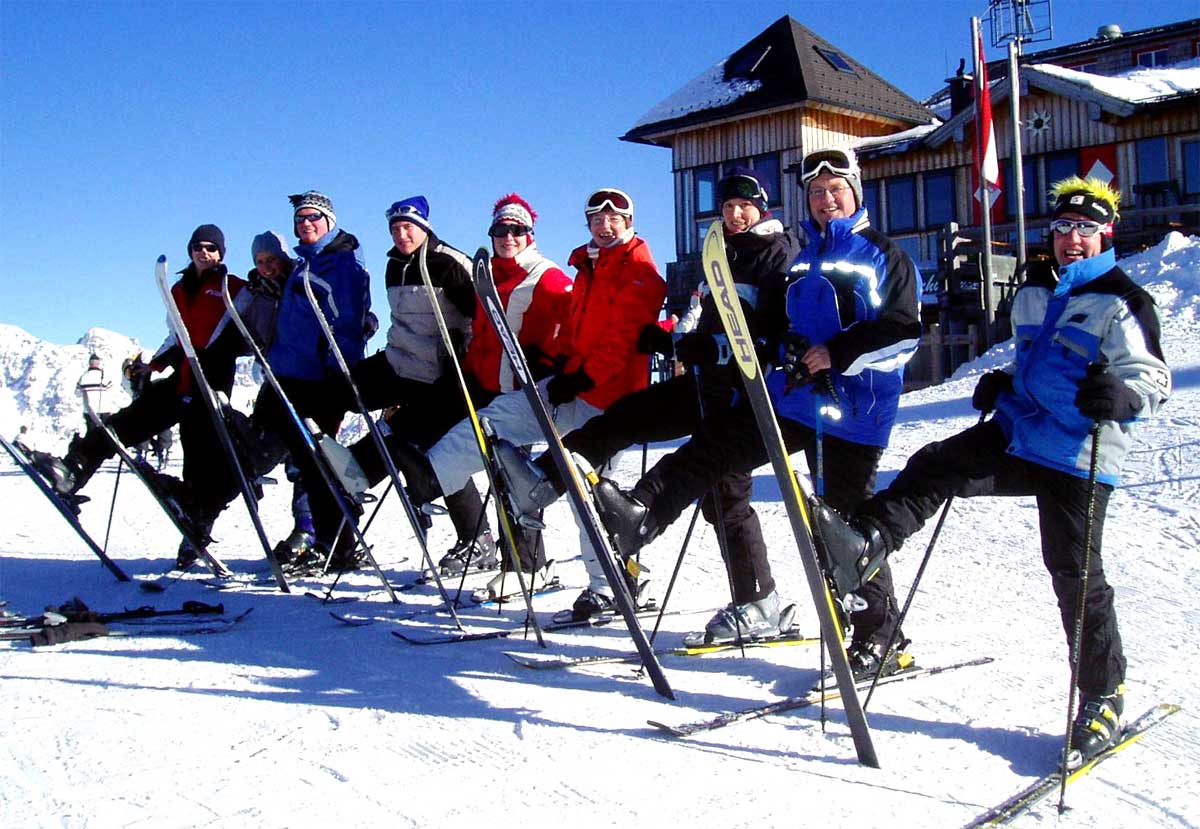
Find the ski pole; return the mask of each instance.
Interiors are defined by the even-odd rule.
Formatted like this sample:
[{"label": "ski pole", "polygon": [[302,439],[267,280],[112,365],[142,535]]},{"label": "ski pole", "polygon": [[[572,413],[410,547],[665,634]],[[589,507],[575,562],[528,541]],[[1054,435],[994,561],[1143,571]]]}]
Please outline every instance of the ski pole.
[{"label": "ski pole", "polygon": [[[951,494],[945,502],[911,586],[902,609],[890,634],[879,665],[874,675],[863,704],[864,710],[869,703],[898,637],[915,596],[920,582],[950,510],[955,495]],[[976,425],[984,423],[991,410],[986,410],[981,413]]]},{"label": "ski pole", "polygon": [[[1092,441],[1089,466],[1087,514],[1085,528],[1085,534],[1077,609],[1070,655],[1071,671],[1067,713],[1067,724],[1061,765],[1059,798],[1057,809],[1060,816],[1065,810],[1065,794],[1068,772],[1067,764],[1072,745],[1073,716],[1076,699],[1076,686],[1078,677],[1084,618],[1086,611],[1086,599],[1094,526],[1098,468],[1099,444],[1101,421],[1097,419],[1092,422],[1089,432]],[[1102,365],[1096,373],[1101,373],[1105,370]],[[1093,373],[1090,365],[1088,373]]]},{"label": "ski pole", "polygon": [[118,457],[118,465],[117,474],[112,495],[103,548],[106,553],[115,509],[116,499],[124,463],[123,458]]}]

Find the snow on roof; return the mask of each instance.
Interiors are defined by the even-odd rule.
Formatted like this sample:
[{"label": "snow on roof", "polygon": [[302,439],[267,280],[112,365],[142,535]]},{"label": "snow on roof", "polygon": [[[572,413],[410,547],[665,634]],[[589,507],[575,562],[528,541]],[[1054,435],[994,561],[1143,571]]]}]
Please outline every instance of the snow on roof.
[{"label": "snow on roof", "polygon": [[1162,99],[1200,91],[1200,57],[1166,67],[1152,68],[1139,68],[1111,76],[1100,75],[1082,72],[1051,64],[1035,64],[1028,67],[1039,72],[1132,104],[1146,103]]},{"label": "snow on roof", "polygon": [[643,126],[676,119],[693,113],[722,107],[733,103],[742,97],[761,88],[762,81],[735,78],[727,81],[723,78],[726,60],[722,60],[688,83],[644,114],[634,125],[633,129]]},{"label": "snow on roof", "polygon": [[903,131],[886,135],[865,137],[854,142],[853,147],[857,153],[866,150],[881,150],[895,145],[895,149],[902,151],[907,148],[910,143],[919,139],[940,127],[943,122],[936,119],[932,124],[919,125]]}]

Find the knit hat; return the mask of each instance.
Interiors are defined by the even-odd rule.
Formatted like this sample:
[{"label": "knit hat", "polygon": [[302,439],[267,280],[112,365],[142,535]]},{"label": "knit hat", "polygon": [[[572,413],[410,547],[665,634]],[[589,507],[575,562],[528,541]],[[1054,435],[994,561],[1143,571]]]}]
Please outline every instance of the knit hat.
[{"label": "knit hat", "polygon": [[805,187],[824,172],[845,179],[853,191],[856,199],[856,209],[863,208],[863,195],[860,168],[855,154],[852,149],[829,147],[815,150],[805,155],[801,162],[800,169],[801,182]]},{"label": "knit hat", "polygon": [[196,228],[191,236],[187,248],[187,252],[190,259],[193,245],[199,242],[208,242],[216,245],[222,262],[225,260],[225,241],[223,233],[220,228],[213,224],[203,224]]},{"label": "knit hat", "polygon": [[768,194],[764,185],[751,169],[739,166],[735,166],[728,170],[724,176],[717,183],[717,200],[719,205],[723,205],[725,201],[736,198],[749,200],[763,213],[767,212]]},{"label": "knit hat", "polygon": [[303,208],[311,208],[320,212],[327,217],[331,229],[336,223],[336,217],[331,199],[324,194],[314,190],[310,190],[299,194],[288,195],[293,208],[294,214]]},{"label": "knit hat", "polygon": [[393,203],[386,212],[389,228],[397,221],[407,221],[421,228],[427,233],[433,233],[429,220],[430,208],[427,200],[424,196],[416,195]]},{"label": "knit hat", "polygon": [[505,221],[525,226],[533,229],[537,216],[536,212],[527,201],[515,193],[510,193],[498,199],[493,208],[492,225]]},{"label": "knit hat", "polygon": [[287,246],[282,236],[276,232],[268,230],[254,237],[251,249],[252,259],[256,259],[258,253],[267,253],[282,260],[290,258],[287,252]]}]

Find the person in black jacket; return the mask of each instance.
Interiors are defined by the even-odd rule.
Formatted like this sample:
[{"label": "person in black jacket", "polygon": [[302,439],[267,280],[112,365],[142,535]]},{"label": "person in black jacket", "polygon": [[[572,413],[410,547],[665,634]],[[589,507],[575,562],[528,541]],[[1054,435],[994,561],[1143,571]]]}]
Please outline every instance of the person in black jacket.
[{"label": "person in black jacket", "polygon": [[[739,372],[729,361],[729,348],[707,284],[701,286],[701,313],[695,329],[675,341],[655,323],[644,327],[638,346],[644,351],[672,355],[695,370],[629,394],[564,438],[564,445],[597,468],[632,444],[676,439],[699,430],[706,419],[717,417],[731,406],[741,386]],[[780,602],[770,567],[758,517],[751,504],[752,475],[748,472],[725,475],[702,500],[702,512],[709,523],[724,525],[734,600],[711,619],[702,638],[710,642],[731,642],[740,634],[744,637],[774,635],[780,631]],[[762,283],[783,277],[798,249],[795,237],[767,212],[767,190],[751,169],[733,168],[718,183],[727,254],[745,314],[753,317]],[[551,457],[545,454],[532,465],[521,463],[512,446],[502,446],[502,455],[523,483],[521,489],[530,495],[518,508],[530,515],[566,491]],[[599,568],[572,607],[578,619],[613,609],[613,598]]]}]

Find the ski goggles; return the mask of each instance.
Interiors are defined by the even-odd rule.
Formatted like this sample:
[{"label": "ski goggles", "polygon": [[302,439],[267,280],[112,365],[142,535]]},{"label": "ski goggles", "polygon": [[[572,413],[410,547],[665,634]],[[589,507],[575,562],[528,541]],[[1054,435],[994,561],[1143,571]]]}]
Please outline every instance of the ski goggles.
[{"label": "ski goggles", "polygon": [[590,194],[585,206],[585,216],[591,216],[607,209],[622,215],[631,216],[633,212],[633,203],[631,198],[623,191],[616,189],[602,189]]},{"label": "ski goggles", "polygon": [[1049,224],[1054,233],[1065,236],[1076,230],[1081,237],[1090,237],[1099,232],[1110,234],[1112,230],[1112,224],[1102,224],[1089,220],[1079,220],[1057,219]]},{"label": "ski goggles", "polygon": [[499,239],[510,235],[516,237],[527,235],[532,231],[531,227],[524,225],[505,222],[501,222],[495,224],[490,227],[488,233],[490,237]]},{"label": "ski goggles", "polygon": [[814,152],[804,157],[801,163],[801,182],[806,183],[818,176],[823,172],[842,177],[859,175],[859,168],[854,155],[845,150],[835,149],[829,149]]},{"label": "ski goggles", "polygon": [[767,203],[767,193],[758,181],[748,176],[737,175],[724,178],[718,184],[718,194],[722,203],[731,199],[742,199]]}]

